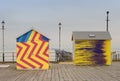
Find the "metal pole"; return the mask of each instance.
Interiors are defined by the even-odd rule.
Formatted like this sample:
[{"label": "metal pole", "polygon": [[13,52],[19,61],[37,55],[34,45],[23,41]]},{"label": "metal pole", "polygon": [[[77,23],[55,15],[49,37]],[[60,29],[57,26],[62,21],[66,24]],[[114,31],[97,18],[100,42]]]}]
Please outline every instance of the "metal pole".
[{"label": "metal pole", "polygon": [[59,25],[59,57],[58,55],[59,60],[58,61],[62,60],[61,59],[61,53],[60,55],[61,47],[61,24],[62,26],[61,22],[57,25]]},{"label": "metal pole", "polygon": [[14,52],[12,52],[12,58],[14,64]]},{"label": "metal pole", "polygon": [[61,49],[61,25],[63,24],[59,23],[58,26],[59,24],[59,52]]},{"label": "metal pole", "polygon": [[106,24],[106,31],[108,32],[109,31],[108,28],[108,24],[109,18],[108,20],[109,11],[105,12],[107,13],[107,17]]},{"label": "metal pole", "polygon": [[2,27],[3,39],[3,57],[2,55],[3,59],[3,64],[5,60],[4,55],[4,26],[5,22],[3,20],[2,23]]}]

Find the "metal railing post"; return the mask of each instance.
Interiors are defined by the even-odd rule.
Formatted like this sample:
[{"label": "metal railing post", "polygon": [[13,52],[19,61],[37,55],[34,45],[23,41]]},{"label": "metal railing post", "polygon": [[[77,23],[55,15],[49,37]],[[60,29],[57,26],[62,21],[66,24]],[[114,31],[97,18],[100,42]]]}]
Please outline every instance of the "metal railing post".
[{"label": "metal railing post", "polygon": [[12,52],[12,60],[14,64],[14,52]]}]

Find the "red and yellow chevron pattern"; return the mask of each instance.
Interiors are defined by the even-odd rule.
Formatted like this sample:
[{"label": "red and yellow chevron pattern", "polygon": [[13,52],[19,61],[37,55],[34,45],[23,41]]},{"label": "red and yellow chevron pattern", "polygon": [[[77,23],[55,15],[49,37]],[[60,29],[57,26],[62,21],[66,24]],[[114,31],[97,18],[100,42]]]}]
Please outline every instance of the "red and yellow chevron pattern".
[{"label": "red and yellow chevron pattern", "polygon": [[26,42],[22,41],[23,42],[18,41],[16,47],[17,47],[16,51],[17,57],[17,63],[16,65],[17,69],[48,69],[49,67],[49,63],[48,61],[49,57],[49,53],[48,48],[49,50],[49,45],[48,41],[47,41],[43,39],[43,35],[42,35],[34,30],[32,30]]}]

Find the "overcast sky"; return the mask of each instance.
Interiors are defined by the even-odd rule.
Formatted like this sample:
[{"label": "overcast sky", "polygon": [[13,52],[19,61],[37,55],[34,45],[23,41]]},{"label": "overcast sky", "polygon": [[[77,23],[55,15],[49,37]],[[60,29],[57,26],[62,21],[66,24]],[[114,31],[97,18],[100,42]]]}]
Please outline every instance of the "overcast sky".
[{"label": "overcast sky", "polygon": [[[59,38],[58,27],[58,23],[61,22],[62,24],[61,45],[62,43],[61,48],[65,50],[71,50],[72,48],[72,40],[71,42],[72,31],[105,31],[106,29],[106,11],[110,11],[109,18],[110,19],[109,24],[109,30],[111,34],[112,38],[112,50],[116,50],[120,49],[120,35],[119,37],[120,31],[120,0],[0,0],[0,21],[1,23],[3,19],[5,22],[5,51],[15,51],[16,49],[16,39],[17,37],[33,28],[33,29],[37,29],[36,30],[49,38],[50,38],[50,48],[58,48],[58,42],[59,44],[58,38]],[[2,51],[2,31],[0,28],[0,51]],[[1,25],[0,27],[1,29]]]}]

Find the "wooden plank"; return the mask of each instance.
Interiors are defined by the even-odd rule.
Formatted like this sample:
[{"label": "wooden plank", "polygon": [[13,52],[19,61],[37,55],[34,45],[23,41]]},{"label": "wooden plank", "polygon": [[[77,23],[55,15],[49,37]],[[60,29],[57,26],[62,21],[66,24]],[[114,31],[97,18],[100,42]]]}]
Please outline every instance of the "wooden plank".
[{"label": "wooden plank", "polygon": [[75,66],[72,64],[57,64],[51,63],[50,66],[51,66],[50,69],[46,70],[16,70],[15,65],[16,64],[10,64],[10,67],[6,68],[0,68],[0,81],[119,81],[120,79],[120,62],[113,62],[111,66]]}]

